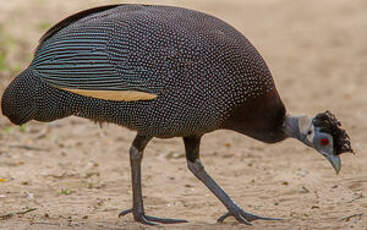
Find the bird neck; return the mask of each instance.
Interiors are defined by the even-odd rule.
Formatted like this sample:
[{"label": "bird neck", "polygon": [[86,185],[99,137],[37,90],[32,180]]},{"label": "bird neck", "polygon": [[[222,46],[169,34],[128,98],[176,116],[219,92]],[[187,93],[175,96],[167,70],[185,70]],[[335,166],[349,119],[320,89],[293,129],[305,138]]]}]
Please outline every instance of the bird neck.
[{"label": "bird neck", "polygon": [[286,135],[288,137],[299,139],[301,138],[300,128],[299,125],[299,118],[304,116],[296,116],[287,114],[285,117],[282,127],[283,131]]},{"label": "bird neck", "polygon": [[271,92],[249,100],[231,111],[230,115],[223,124],[222,128],[233,130],[245,135],[266,143],[275,143],[284,140],[286,136],[282,128],[285,118],[286,110],[276,91]]}]

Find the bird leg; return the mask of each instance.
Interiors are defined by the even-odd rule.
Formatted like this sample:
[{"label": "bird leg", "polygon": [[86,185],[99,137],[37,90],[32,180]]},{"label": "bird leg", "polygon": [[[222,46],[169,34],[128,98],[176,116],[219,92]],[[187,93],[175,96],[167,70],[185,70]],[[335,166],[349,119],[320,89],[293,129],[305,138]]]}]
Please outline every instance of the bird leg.
[{"label": "bird leg", "polygon": [[228,210],[228,212],[220,217],[217,221],[222,223],[227,217],[232,216],[237,219],[240,223],[251,225],[250,221],[259,220],[283,220],[278,218],[271,218],[263,217],[251,214],[244,211],[235,203],[231,199],[212,178],[208,175],[200,161],[199,156],[200,137],[184,137],[184,141],[185,145],[187,162],[189,170],[202,182],[206,185],[211,192],[219,199]]},{"label": "bird leg", "polygon": [[142,194],[141,179],[141,163],[143,156],[143,151],[145,147],[152,138],[153,137],[149,137],[141,136],[137,135],[134,140],[132,145],[130,149],[130,160],[132,181],[133,203],[133,208],[122,211],[119,215],[119,217],[125,216],[126,214],[131,213],[133,214],[135,221],[145,224],[150,225],[158,225],[155,222],[166,224],[183,223],[187,222],[186,220],[176,219],[169,219],[159,218],[151,216],[145,215],[144,210]]}]

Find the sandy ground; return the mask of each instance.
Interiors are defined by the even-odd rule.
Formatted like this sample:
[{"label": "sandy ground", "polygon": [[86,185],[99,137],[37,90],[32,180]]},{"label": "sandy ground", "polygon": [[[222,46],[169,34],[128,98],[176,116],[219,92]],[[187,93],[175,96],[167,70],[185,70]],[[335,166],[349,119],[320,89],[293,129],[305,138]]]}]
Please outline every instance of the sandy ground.
[{"label": "sandy ground", "polygon": [[[253,227],[240,225],[231,217],[222,224],[216,223],[216,219],[225,212],[225,208],[186,168],[183,145],[181,139],[153,140],[147,148],[143,165],[143,190],[147,213],[161,217],[172,217],[188,219],[191,223],[156,227],[143,226],[134,222],[131,215],[120,219],[116,216],[121,210],[131,207],[131,191],[128,149],[135,133],[114,125],[106,125],[102,129],[92,122],[74,117],[50,123],[31,122],[22,128],[14,126],[4,117],[0,117],[0,229],[225,229],[367,229],[367,159],[366,150],[367,78],[367,2],[363,0],[346,1],[342,0],[306,1],[280,0],[256,1],[193,0],[188,1],[143,1],[186,7],[203,11],[224,19],[244,33],[262,53],[272,71],[280,94],[289,112],[313,114],[329,109],[336,114],[350,133],[357,155],[347,154],[342,156],[343,166],[340,175],[336,176],[330,165],[319,154],[293,139],[271,145],[264,144],[233,132],[219,131],[206,135],[202,143],[202,160],[208,171],[232,198],[247,211],[266,216],[287,218],[283,221],[255,221]],[[32,58],[32,53],[41,34],[50,26],[66,16],[83,9],[117,1],[33,0],[1,1],[0,14],[0,94],[18,70],[23,69]]]}]

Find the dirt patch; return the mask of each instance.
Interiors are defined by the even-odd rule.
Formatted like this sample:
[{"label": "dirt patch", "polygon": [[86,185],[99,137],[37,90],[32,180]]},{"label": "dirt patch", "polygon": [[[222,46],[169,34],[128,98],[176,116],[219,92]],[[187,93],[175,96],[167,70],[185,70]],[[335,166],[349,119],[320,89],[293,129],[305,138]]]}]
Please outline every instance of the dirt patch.
[{"label": "dirt patch", "polygon": [[[342,155],[343,168],[337,177],[330,165],[320,155],[294,140],[288,140],[277,144],[267,145],[232,132],[218,131],[205,136],[202,142],[202,160],[208,171],[231,197],[247,211],[266,216],[286,218],[284,221],[255,221],[253,229],[367,229],[366,197],[367,181],[366,133],[367,95],[367,17],[365,13],[367,2],[362,0],[352,2],[339,0],[311,1],[274,0],[270,1],[196,1],[153,1],[160,4],[182,6],[203,11],[224,19],[245,34],[259,50],[266,60],[274,76],[278,90],[289,112],[315,114],[328,109],[336,114],[350,134],[356,153]],[[147,229],[152,228],[134,223],[131,216],[118,219],[118,212],[131,206],[131,191],[128,149],[135,133],[114,125],[107,125],[101,129],[92,122],[77,118],[69,118],[46,124],[31,122],[23,128],[12,126],[5,117],[0,116],[0,229]],[[154,139],[147,148],[143,165],[143,190],[147,214],[188,219],[191,223],[159,227],[164,229],[244,229],[232,218],[218,225],[215,220],[226,211],[220,203],[186,168],[183,143],[179,138],[165,140]],[[48,27],[74,12],[91,7],[118,1],[76,1],[15,0],[2,2],[0,10],[0,94],[14,75],[28,64],[38,40]]]}]

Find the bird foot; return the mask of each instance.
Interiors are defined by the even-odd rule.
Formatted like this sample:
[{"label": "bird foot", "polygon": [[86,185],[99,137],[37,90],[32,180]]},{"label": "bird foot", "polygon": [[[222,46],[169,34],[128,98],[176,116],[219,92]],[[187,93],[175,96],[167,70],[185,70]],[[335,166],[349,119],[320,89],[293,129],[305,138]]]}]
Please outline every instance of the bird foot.
[{"label": "bird foot", "polygon": [[256,220],[284,220],[280,218],[271,218],[258,216],[244,211],[240,208],[238,207],[237,209],[231,210],[220,217],[217,221],[219,222],[223,222],[227,217],[232,216],[238,221],[243,224],[249,225],[253,225],[249,222]]},{"label": "bird foot", "polygon": [[156,222],[164,224],[172,224],[183,223],[187,223],[188,221],[181,219],[175,219],[159,218],[151,216],[146,215],[143,213],[135,213],[132,208],[123,211],[119,214],[119,218],[120,217],[124,216],[129,213],[133,213],[135,221],[139,222],[143,224],[150,225],[158,225]]}]

